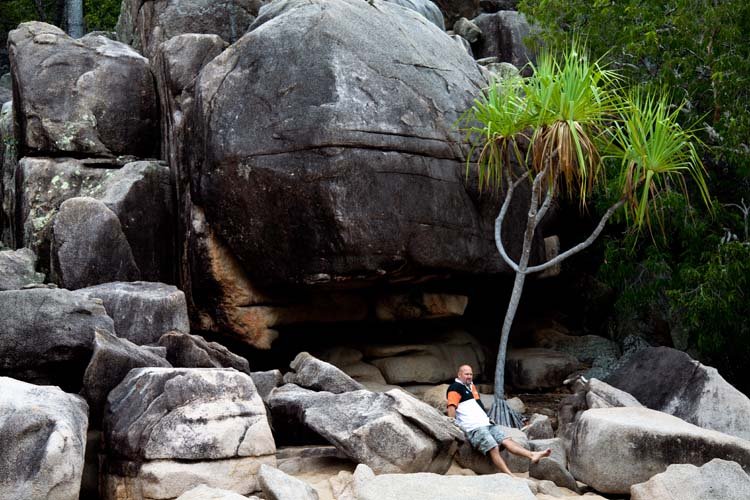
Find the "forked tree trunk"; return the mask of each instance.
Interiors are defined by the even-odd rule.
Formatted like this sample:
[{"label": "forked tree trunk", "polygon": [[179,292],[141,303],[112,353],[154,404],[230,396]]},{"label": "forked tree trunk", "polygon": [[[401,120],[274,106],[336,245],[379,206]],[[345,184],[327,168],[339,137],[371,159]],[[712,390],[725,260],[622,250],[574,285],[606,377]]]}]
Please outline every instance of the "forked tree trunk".
[{"label": "forked tree trunk", "polygon": [[625,203],[625,199],[621,199],[607,210],[590,236],[582,242],[552,259],[539,265],[529,267],[528,264],[535,232],[538,225],[545,215],[555,194],[555,185],[547,185],[545,199],[539,207],[543,182],[546,175],[546,168],[536,176],[532,185],[529,209],[521,254],[517,263],[508,256],[502,241],[502,225],[516,187],[529,177],[524,176],[514,182],[506,175],[507,190],[505,199],[495,223],[495,239],[498,250],[503,259],[515,272],[515,280],[502,327],[495,371],[494,392],[494,400],[489,412],[490,418],[500,425],[520,428],[522,424],[521,416],[507,405],[505,399],[504,386],[505,368],[509,336],[523,290],[526,275],[545,270],[560,263],[568,257],[590,246],[600,234],[611,215]]}]

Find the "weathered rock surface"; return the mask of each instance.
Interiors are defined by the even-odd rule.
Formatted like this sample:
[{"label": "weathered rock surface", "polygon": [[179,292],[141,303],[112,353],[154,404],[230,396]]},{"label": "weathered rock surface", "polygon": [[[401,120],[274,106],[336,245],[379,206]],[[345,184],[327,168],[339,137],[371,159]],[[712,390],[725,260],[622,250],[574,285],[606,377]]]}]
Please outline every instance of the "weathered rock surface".
[{"label": "weathered rock surface", "polygon": [[462,316],[468,303],[468,296],[459,295],[428,293],[419,294],[398,294],[381,297],[377,302],[375,312],[377,319],[386,321],[426,319],[456,316]]},{"label": "weathered rock surface", "polygon": [[101,304],[66,290],[58,289],[32,289],[0,292],[0,352],[4,353],[0,359],[0,374],[38,384],[57,385],[71,392],[76,392],[80,389],[82,377],[92,352],[95,331],[103,331],[113,334],[114,326]]},{"label": "weathered rock surface", "polygon": [[[160,337],[158,344],[166,349],[166,358],[174,367],[195,368],[232,368],[251,375],[247,359],[233,353],[219,343],[206,341],[203,337],[178,331],[170,331]],[[258,389],[262,397],[264,392]],[[254,383],[257,380],[253,376]]]},{"label": "weathered rock surface", "polygon": [[669,466],[666,471],[654,476],[644,483],[633,485],[630,490],[631,500],[668,500],[672,499],[689,500],[717,499],[728,500],[745,500],[750,494],[750,476],[736,463],[717,458],[699,467],[687,464],[674,464]]},{"label": "weathered rock surface", "polygon": [[15,251],[11,250],[0,251],[0,291],[17,290],[22,288],[27,285],[43,283],[44,279],[44,275],[35,271],[36,255],[30,249],[24,248]]},{"label": "weathered rock surface", "polygon": [[750,440],[750,399],[726,381],[715,368],[703,365],[682,351],[666,347],[647,348],[630,358],[629,362],[611,374],[607,379],[610,384],[631,394],[647,407],[667,413],[699,426]]},{"label": "weathered rock surface", "polygon": [[[489,457],[474,449],[467,440],[459,448],[458,453],[455,457],[456,462],[464,468],[470,469],[478,474],[495,474],[498,472]],[[511,454],[505,449],[501,449],[501,455],[510,469],[514,472],[523,473],[529,471],[530,460],[526,458]],[[530,449],[529,441],[526,435],[518,429],[506,427],[501,428],[506,435],[518,444],[526,449]]]},{"label": "weathered rock surface", "polygon": [[101,194],[98,198],[117,215],[132,252],[134,260],[140,271],[141,279],[148,281],[174,282],[176,265],[175,260],[175,207],[169,168],[161,162],[153,161],[138,161],[128,163],[104,181]]},{"label": "weathered rock surface", "polygon": [[116,29],[119,40],[132,46],[149,58],[154,56],[159,45],[175,36],[188,33],[201,34],[214,34],[231,43],[236,41],[244,34],[255,19],[264,0],[158,0],[154,1],[140,0],[126,0],[122,5]]},{"label": "weathered rock surface", "polygon": [[131,462],[107,463],[108,468],[102,479],[104,500],[120,500],[124,498],[136,500],[173,499],[198,486],[203,485],[213,488],[232,491],[246,496],[260,489],[257,478],[258,470],[262,464],[275,465],[276,461],[273,455],[251,457],[204,461],[181,461],[161,460],[149,461],[142,464]]},{"label": "weathered rock surface", "polygon": [[464,331],[455,331],[434,337],[433,342],[421,344],[408,344],[374,345],[364,347],[363,352],[370,362],[378,368],[387,382],[391,384],[418,383],[434,384],[454,379],[458,366],[468,364],[472,366],[476,377],[483,373],[485,358],[481,345],[474,337]]},{"label": "weathered rock surface", "polygon": [[108,313],[113,319],[117,336],[139,345],[157,343],[163,334],[173,331],[189,333],[190,329],[184,293],[172,285],[137,281],[135,282],[112,282],[77,290],[79,295],[100,299]]},{"label": "weathered rock surface", "polygon": [[140,279],[140,271],[135,263],[131,249],[116,215],[102,202],[92,198],[70,198],[61,204],[52,224],[52,248],[51,279],[61,286],[72,290],[115,281],[134,281]]},{"label": "weathered rock surface", "polygon": [[592,364],[604,358],[609,359],[612,365],[621,355],[619,347],[616,342],[606,338],[594,335],[574,336],[563,333],[551,328],[544,328],[546,329],[535,330],[532,335],[532,340],[535,347],[549,349],[566,353],[571,355],[583,363]]},{"label": "weathered rock surface", "polygon": [[446,476],[428,473],[416,473],[412,474],[385,474],[376,476],[357,488],[356,500],[393,500],[407,498],[414,500],[451,500],[455,499],[492,500],[535,500],[535,497],[524,481],[509,476],[505,474],[496,474],[480,476]]},{"label": "weathered rock surface", "polygon": [[[193,200],[205,210],[205,221],[227,246],[257,287],[269,286],[333,284],[374,279],[407,278],[430,272],[498,273],[506,268],[494,256],[490,225],[497,199],[482,206],[472,187],[466,187],[460,139],[452,125],[485,81],[475,62],[443,32],[417,14],[376,0],[374,5],[359,0],[309,1],[294,0],[266,5],[248,33],[203,68],[196,84],[196,105],[193,114],[195,137],[190,163],[202,183],[193,186]],[[255,74],[270,74],[273,79],[249,84]],[[312,69],[296,61],[316,60]],[[236,115],[253,119],[236,122]],[[520,210],[509,218],[517,223]],[[519,242],[508,242],[513,249]]]},{"label": "weathered rock surface", "polygon": [[563,440],[559,438],[547,439],[530,440],[529,444],[531,451],[543,451],[550,448],[553,451],[549,457],[542,458],[539,462],[529,464],[529,476],[532,478],[551,481],[558,486],[566,488],[575,492],[580,492],[575,479],[568,470],[567,465],[567,456]]},{"label": "weathered rock surface", "polygon": [[238,494],[232,491],[209,487],[205,485],[201,485],[184,493],[177,498],[177,500],[258,500],[258,497],[253,496],[249,498]]},{"label": "weathered rock surface", "polygon": [[250,375],[253,380],[257,390],[264,402],[267,402],[268,397],[272,390],[283,385],[283,376],[279,370],[267,370],[269,371],[251,372]]},{"label": "weathered rock surface", "polygon": [[489,14],[482,14],[471,20],[481,30],[482,34],[481,40],[473,46],[475,56],[479,59],[490,57],[497,57],[499,61],[508,62],[520,69],[533,59],[533,55],[524,44],[524,39],[531,34],[531,27],[523,14],[515,11],[502,11]]},{"label": "weathered rock surface", "polygon": [[109,392],[117,386],[125,377],[131,369],[145,367],[171,367],[170,363],[152,349],[140,347],[125,339],[117,337],[103,330],[98,330],[95,334],[93,345],[93,354],[83,377],[83,388],[81,393],[89,404],[91,425],[100,428],[101,420]]},{"label": "weathered rock surface", "polygon": [[364,390],[363,386],[333,365],[320,360],[306,352],[302,352],[296,356],[290,364],[291,372],[284,374],[284,383],[295,384],[301,387],[318,391],[325,391],[337,394],[351,391]]},{"label": "weathered rock surface", "polygon": [[523,431],[530,440],[549,439],[553,438],[554,434],[549,416],[538,414],[533,414],[530,418],[528,424],[524,427]]},{"label": "weathered rock surface", "polygon": [[57,387],[37,386],[0,376],[0,479],[0,499],[32,499],[69,500],[78,498],[84,461],[88,420],[86,403],[82,398],[64,392]]},{"label": "weathered rock surface", "polygon": [[18,235],[15,207],[17,202],[15,194],[16,178],[18,163],[18,151],[15,122],[13,118],[12,102],[6,102],[0,101],[0,242],[11,248],[17,248],[16,239]]},{"label": "weathered rock surface", "polygon": [[462,17],[470,19],[474,18],[479,12],[480,0],[436,0],[435,2],[443,14],[445,23],[447,29],[452,29],[456,21]]},{"label": "weathered rock surface", "polygon": [[261,465],[258,476],[261,488],[267,500],[318,500],[318,493],[307,483],[291,476],[285,473],[280,470],[266,465]]},{"label": "weathered rock surface", "polygon": [[507,354],[506,370],[509,384],[518,389],[538,390],[536,389],[560,387],[569,374],[583,367],[574,357],[567,354],[547,349],[533,348],[510,349]]},{"label": "weathered rock surface", "polygon": [[195,369],[144,368],[131,371],[121,384],[110,393],[105,418],[105,440],[109,450],[124,458],[153,460],[164,459],[201,460],[270,455],[275,453],[275,445],[266,417],[265,408],[249,376],[230,369]]},{"label": "weathered rock surface", "polygon": [[443,16],[437,5],[430,0],[385,0],[386,2],[395,4],[419,13],[429,21],[444,31],[445,27]]},{"label": "weathered rock surface", "polygon": [[644,408],[630,408],[590,409],[581,415],[575,427],[569,459],[571,472],[575,478],[603,493],[628,494],[632,485],[646,481],[653,476],[666,470],[669,465],[677,463],[701,465],[716,457],[739,463],[746,471],[750,469],[750,442],[729,435],[695,426],[668,414]]},{"label": "weathered rock surface", "polygon": [[450,466],[452,456],[458,443],[464,440],[463,433],[434,409],[399,390],[393,390],[386,393],[374,393],[362,390],[336,394],[310,391],[291,384],[273,390],[268,402],[276,422],[280,420],[297,420],[326,439],[354,461],[368,465],[377,471],[388,472],[434,471],[442,473]]},{"label": "weathered rock surface", "polygon": [[21,25],[7,35],[12,76],[17,93],[14,102],[19,124],[19,135],[22,154],[49,155],[69,154],[110,157],[132,155],[143,158],[154,156],[158,150],[158,111],[153,77],[146,59],[129,47],[99,35],[89,35],[77,40],[72,39],[57,27],[39,22],[28,22]]},{"label": "weathered rock surface", "polygon": [[67,158],[35,158],[27,157],[20,160],[17,173],[18,190],[9,195],[19,200],[15,208],[19,223],[17,241],[19,245],[32,249],[39,258],[38,267],[43,271],[48,271],[50,266],[49,262],[52,222],[62,202],[70,198],[81,196],[96,197],[103,192],[103,183],[105,179],[116,172],[111,164],[100,164]]}]

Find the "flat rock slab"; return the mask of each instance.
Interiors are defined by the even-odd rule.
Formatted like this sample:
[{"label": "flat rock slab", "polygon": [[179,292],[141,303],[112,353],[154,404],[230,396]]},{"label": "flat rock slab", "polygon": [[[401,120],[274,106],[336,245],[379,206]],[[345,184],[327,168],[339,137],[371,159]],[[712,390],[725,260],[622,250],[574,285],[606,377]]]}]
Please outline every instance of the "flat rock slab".
[{"label": "flat rock slab", "polygon": [[35,272],[36,257],[33,251],[26,248],[16,250],[8,250],[0,251],[0,291],[17,290],[29,285],[42,283],[44,280],[44,274]]},{"label": "flat rock slab", "polygon": [[699,467],[687,464],[674,464],[669,466],[666,471],[654,476],[644,483],[633,485],[630,490],[631,500],[703,500],[710,499],[733,500],[744,500],[750,497],[750,478],[739,464],[717,458]]},{"label": "flat rock slab", "polygon": [[750,442],[725,434],[695,426],[668,414],[644,408],[608,408],[588,410],[582,413],[575,425],[569,459],[569,468],[575,478],[603,493],[628,494],[632,485],[646,481],[653,476],[666,470],[669,465],[677,463],[701,465],[716,457],[737,462],[746,470],[750,470]]},{"label": "flat rock slab", "polygon": [[496,474],[480,476],[448,476],[426,473],[415,473],[413,474],[385,474],[377,476],[357,488],[357,500],[401,500],[407,498],[411,500],[536,500],[525,481],[511,477],[505,474]]},{"label": "flat rock slab", "polygon": [[133,460],[179,459],[196,461],[274,455],[276,450],[263,403],[249,375],[230,369],[139,368],[130,371],[128,375],[109,395],[104,421],[104,438],[109,452],[117,456]]},{"label": "flat rock slab", "polygon": [[92,353],[95,331],[114,333],[114,325],[101,303],[62,289],[41,289],[35,289],[0,292],[0,353],[0,374],[35,383],[57,385],[74,393],[80,389],[83,375]]},{"label": "flat rock slab", "polygon": [[254,496],[249,498],[238,494],[232,491],[209,487],[205,485],[201,485],[184,493],[177,498],[177,500],[260,500]]},{"label": "flat rock slab", "polygon": [[56,387],[34,385],[0,376],[0,479],[0,499],[31,499],[70,500],[78,498],[83,470],[88,420],[88,408],[83,398],[66,393]]},{"label": "flat rock slab", "polygon": [[8,34],[8,45],[12,76],[17,94],[14,104],[20,128],[21,150],[23,154],[60,156],[66,154],[106,157],[129,155],[143,158],[154,157],[158,149],[158,104],[153,77],[146,59],[126,45],[95,34],[74,40],[57,27],[39,22],[26,22]]},{"label": "flat rock slab", "polygon": [[162,336],[171,331],[186,333],[190,331],[185,294],[174,286],[161,283],[134,281],[136,282],[113,282],[85,288],[75,291],[82,296],[100,299],[108,313],[113,319],[117,336],[139,345],[157,343]]},{"label": "flat rock slab", "polygon": [[610,384],[632,395],[646,407],[668,413],[698,426],[750,440],[750,399],[726,381],[715,368],[701,364],[682,351],[666,347],[657,347],[643,350],[632,356],[626,364],[611,374],[606,380]]},{"label": "flat rock slab", "polygon": [[258,474],[260,485],[267,500],[318,500],[318,494],[310,485],[303,481],[287,474],[278,469],[264,465],[262,465]]},{"label": "flat rock slab", "polygon": [[508,375],[508,383],[518,389],[533,390],[558,387],[562,386],[564,380],[573,372],[583,367],[577,359],[568,354],[547,349],[536,348],[512,349],[507,352],[506,370]]}]

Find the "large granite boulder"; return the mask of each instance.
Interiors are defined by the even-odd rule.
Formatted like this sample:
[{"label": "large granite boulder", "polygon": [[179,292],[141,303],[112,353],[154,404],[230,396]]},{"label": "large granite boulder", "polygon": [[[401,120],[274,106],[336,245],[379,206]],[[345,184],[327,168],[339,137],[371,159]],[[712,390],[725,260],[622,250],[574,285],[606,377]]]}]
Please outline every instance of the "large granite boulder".
[{"label": "large granite boulder", "polygon": [[22,154],[47,155],[73,154],[77,155],[113,157],[123,155],[133,155],[139,157],[153,157],[158,151],[158,112],[154,81],[146,59],[126,45],[95,34],[74,40],[57,27],[39,22],[27,22],[8,34],[8,45],[15,91],[14,105],[19,127],[18,135]]},{"label": "large granite boulder", "polygon": [[[191,154],[192,178],[202,180],[192,186],[193,202],[204,210],[206,223],[227,246],[256,287],[307,286],[395,278],[414,278],[427,273],[495,273],[506,270],[493,245],[491,226],[499,200],[486,197],[481,202],[471,180],[467,182],[460,134],[452,125],[486,81],[477,65],[448,35],[418,14],[381,1],[341,0],[291,0],[266,4],[248,33],[203,68],[197,81]],[[508,222],[509,229],[520,222],[521,210],[514,210]],[[519,236],[511,229],[508,245],[517,248]],[[301,62],[315,60],[313,68]],[[254,75],[268,75],[261,82]]]},{"label": "large granite boulder", "polygon": [[627,363],[614,372],[606,379],[608,383],[631,394],[647,407],[668,413],[698,426],[750,440],[750,399],[726,381],[715,368],[703,365],[682,351],[666,347],[656,347],[640,351],[629,359]]},{"label": "large granite boulder", "polygon": [[34,383],[57,385],[68,391],[77,392],[81,386],[82,377],[92,352],[95,331],[103,331],[114,334],[114,326],[100,302],[83,297],[67,290],[42,288],[25,290],[0,292],[0,353],[0,374]]},{"label": "large granite boulder", "polygon": [[158,283],[135,281],[137,282],[112,282],[81,289],[76,291],[79,295],[101,300],[107,312],[114,321],[115,331],[118,337],[125,338],[138,345],[157,343],[162,336],[171,331],[189,333],[190,329],[184,293],[172,285]]},{"label": "large granite boulder", "polygon": [[52,225],[51,280],[63,287],[72,290],[115,281],[134,281],[140,279],[140,271],[134,260],[130,246],[123,232],[119,219],[104,203],[93,198],[82,197],[68,199],[62,203]]},{"label": "large granite boulder", "polygon": [[325,391],[337,394],[345,392],[361,390],[365,388],[361,384],[333,365],[318,359],[306,352],[302,352],[296,356],[290,364],[291,371],[284,374],[284,383],[295,384],[301,387],[318,391]]},{"label": "large granite boulder", "polygon": [[0,251],[0,291],[17,290],[22,288],[28,285],[39,284],[44,281],[44,275],[35,271],[36,255],[30,249],[24,248],[17,250],[8,250]]},{"label": "large granite boulder", "polygon": [[163,162],[151,161],[137,161],[126,164],[103,182],[102,193],[97,197],[118,216],[123,232],[126,237],[143,280],[174,283],[177,265],[175,259],[175,211],[173,190],[169,168]]},{"label": "large granite boulder", "polygon": [[323,437],[354,461],[365,464],[380,472],[404,472],[429,471],[444,473],[448,468],[458,444],[463,441],[463,433],[436,410],[400,390],[392,390],[386,393],[375,393],[363,390],[334,394],[326,392],[313,392],[290,383],[272,391],[268,400],[275,422],[282,420],[295,420]]},{"label": "large granite boulder", "polygon": [[423,16],[429,21],[434,24],[439,28],[443,30],[445,29],[445,25],[443,16],[440,10],[435,3],[430,0],[384,0],[386,1],[403,7],[410,10],[417,12]]},{"label": "large granite boulder", "polygon": [[646,481],[653,476],[666,470],[671,463],[701,465],[716,457],[739,463],[746,471],[750,470],[750,442],[733,436],[695,426],[668,414],[645,408],[619,407],[588,410],[581,415],[575,427],[569,458],[570,471],[575,478],[603,493],[628,494],[632,485]]},{"label": "large granite boulder", "polygon": [[240,38],[256,18],[258,11],[265,0],[125,0],[122,4],[116,30],[118,39],[130,45],[150,59],[154,56],[160,44],[176,36],[184,34],[214,34],[231,43]]},{"label": "large granite boulder", "polygon": [[666,471],[652,477],[646,482],[634,485],[630,489],[631,500],[669,500],[673,499],[688,500],[704,500],[711,499],[734,500],[746,500],[750,494],[750,477],[737,463],[716,458],[700,467],[688,464],[674,464],[669,466]]},{"label": "large granite boulder", "polygon": [[83,469],[88,420],[86,403],[81,397],[65,393],[57,387],[39,386],[4,377],[0,377],[0,478],[0,499],[26,499],[69,500],[78,499]]},{"label": "large granite boulder", "polygon": [[412,500],[450,500],[461,499],[484,500],[532,500],[536,498],[525,481],[503,474],[497,474],[478,476],[440,475],[432,473],[392,474],[385,474],[358,479],[358,473],[354,472],[354,496],[356,500],[392,500],[408,498]]},{"label": "large granite boulder", "polygon": [[489,14],[481,14],[472,20],[482,32],[481,40],[473,45],[474,54],[479,59],[490,57],[496,57],[499,61],[511,63],[518,68],[521,68],[534,59],[533,55],[523,42],[533,32],[523,13],[513,11],[500,11]]},{"label": "large granite boulder", "polygon": [[173,498],[202,483],[212,487],[228,489],[244,495],[258,490],[257,471],[263,463],[275,465],[275,444],[266,416],[265,407],[249,375],[231,369],[138,368],[130,371],[126,378],[109,395],[104,421],[104,443],[112,462],[108,467],[105,490],[115,494],[118,485],[128,485],[135,498]]},{"label": "large granite boulder", "polygon": [[[232,368],[251,375],[247,359],[233,353],[224,346],[216,342],[209,342],[200,336],[178,331],[170,331],[161,336],[157,344],[165,348],[167,360],[175,367],[196,368]],[[260,390],[257,381],[253,378],[262,397],[269,392]]]},{"label": "large granite boulder", "polygon": [[140,347],[125,339],[117,337],[103,330],[95,331],[95,336],[93,344],[93,354],[84,374],[81,393],[89,404],[91,425],[100,428],[103,412],[109,392],[117,386],[125,377],[131,369],[145,367],[171,367],[170,363],[164,358],[164,352],[160,352],[159,348]]}]

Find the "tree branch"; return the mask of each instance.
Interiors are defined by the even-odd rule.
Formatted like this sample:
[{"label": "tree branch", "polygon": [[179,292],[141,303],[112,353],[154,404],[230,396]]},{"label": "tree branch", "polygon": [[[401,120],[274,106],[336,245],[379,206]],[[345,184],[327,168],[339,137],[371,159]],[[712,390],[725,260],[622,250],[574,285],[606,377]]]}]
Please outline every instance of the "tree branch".
[{"label": "tree branch", "polygon": [[498,216],[495,222],[495,230],[494,235],[497,249],[503,259],[513,271],[518,272],[518,265],[510,258],[505,249],[502,240],[502,226],[515,188],[519,185],[527,178],[528,174],[523,175],[514,181],[511,180],[510,173],[506,171],[506,183],[508,187],[506,192],[506,196]]},{"label": "tree branch", "polygon": [[598,237],[602,231],[608,220],[619,208],[623,206],[626,200],[622,198],[608,209],[602,217],[594,230],[586,240],[573,247],[552,259],[542,264],[536,266],[532,266],[526,269],[526,273],[533,273],[543,271],[561,262],[567,258],[589,247]]}]

